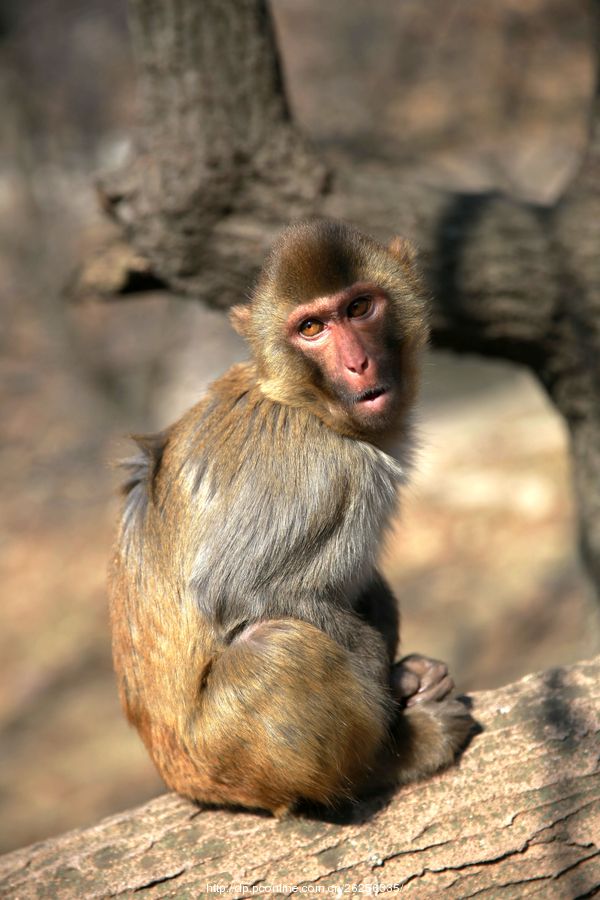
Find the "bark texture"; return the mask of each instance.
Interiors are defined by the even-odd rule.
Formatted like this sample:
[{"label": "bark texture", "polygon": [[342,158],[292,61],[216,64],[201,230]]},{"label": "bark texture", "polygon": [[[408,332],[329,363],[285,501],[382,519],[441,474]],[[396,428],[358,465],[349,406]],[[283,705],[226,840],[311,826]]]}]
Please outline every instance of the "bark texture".
[{"label": "bark texture", "polygon": [[[433,301],[433,341],[436,346],[509,359],[532,368],[564,418],[570,431],[583,558],[600,592],[600,104],[594,105],[589,150],[576,177],[553,208],[520,203],[499,195],[447,193],[403,182],[392,169],[366,163],[332,168],[311,149],[292,123],[282,81],[272,23],[265,0],[130,0],[130,18],[141,93],[141,115],[136,156],[126,168],[101,182],[101,197],[121,230],[114,244],[86,269],[79,287],[87,292],[131,291],[163,285],[222,308],[241,301],[273,236],[291,219],[317,213],[345,218],[383,238],[403,232],[420,246]],[[597,23],[600,19],[600,2],[592,4]]]},{"label": "bark texture", "polygon": [[[154,271],[171,286],[189,290],[212,269],[215,233],[222,222],[243,212],[277,222],[309,212],[324,183],[326,167],[316,160],[291,122],[282,82],[272,23],[265,0],[208,0],[200,4],[190,0],[129,0],[133,48],[139,74],[141,116],[136,157],[132,164],[105,181],[101,189],[106,202],[140,253],[150,259]],[[227,267],[220,274],[227,284]]]},{"label": "bark texture", "polygon": [[310,894],[348,892],[400,891],[406,897],[560,898],[564,900],[596,896],[600,891],[600,657],[568,668],[551,670],[498,690],[472,695],[473,712],[482,729],[466,750],[458,766],[426,782],[400,790],[387,805],[362,809],[342,822],[297,817],[283,821],[245,813],[203,811],[174,795],[165,795],[140,808],[114,816],[89,829],[77,831],[0,857],[0,894],[7,898],[97,898],[138,895],[151,898],[197,897],[221,892],[229,896],[249,896],[279,886],[284,895],[297,886]]}]

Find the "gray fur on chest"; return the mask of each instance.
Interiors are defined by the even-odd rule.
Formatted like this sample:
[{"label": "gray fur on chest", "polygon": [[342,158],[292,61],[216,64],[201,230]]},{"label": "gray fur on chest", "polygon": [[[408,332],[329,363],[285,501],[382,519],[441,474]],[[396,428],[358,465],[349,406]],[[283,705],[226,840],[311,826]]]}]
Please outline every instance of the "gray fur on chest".
[{"label": "gray fur on chest", "polygon": [[403,480],[402,468],[392,458],[370,445],[321,431],[317,442],[310,433],[291,448],[265,440],[226,483],[219,482],[216,468],[209,463],[196,487],[194,532],[197,544],[189,576],[190,592],[205,615],[226,627],[251,610],[252,617],[299,615],[305,607],[313,611],[322,603],[336,603],[348,609],[371,578],[382,537],[396,503],[398,486]]}]

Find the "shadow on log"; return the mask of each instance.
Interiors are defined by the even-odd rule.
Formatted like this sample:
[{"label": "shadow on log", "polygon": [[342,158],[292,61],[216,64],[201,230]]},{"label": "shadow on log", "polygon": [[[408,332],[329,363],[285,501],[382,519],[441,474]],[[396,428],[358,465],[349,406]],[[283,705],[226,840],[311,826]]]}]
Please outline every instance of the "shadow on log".
[{"label": "shadow on log", "polygon": [[423,783],[399,790],[387,805],[358,810],[354,820],[343,825],[300,817],[281,821],[267,817],[221,810],[202,810],[175,795],[165,795],[141,807],[109,818],[89,829],[81,829],[0,857],[0,896],[9,898],[97,898],[138,895],[151,898],[178,898],[220,894],[235,896],[293,892],[317,894],[370,893],[400,890],[405,897],[502,897],[585,898],[600,893],[600,661],[599,657],[567,668],[553,669],[497,690],[472,694],[473,713],[484,730],[474,738],[458,766]]}]

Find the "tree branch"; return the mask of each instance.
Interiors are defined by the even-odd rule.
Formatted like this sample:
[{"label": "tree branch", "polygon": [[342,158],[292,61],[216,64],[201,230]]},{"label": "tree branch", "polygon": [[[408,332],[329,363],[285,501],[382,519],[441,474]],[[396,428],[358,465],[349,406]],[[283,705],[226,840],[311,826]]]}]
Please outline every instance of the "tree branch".
[{"label": "tree branch", "polygon": [[256,216],[279,222],[284,218],[308,213],[327,176],[325,166],[311,152],[291,121],[282,81],[272,23],[264,0],[206,0],[201,4],[184,0],[129,0],[130,23],[141,94],[141,118],[137,136],[137,153],[132,163],[100,183],[106,206],[124,229],[137,251],[149,259],[154,270],[174,287],[193,290],[200,274],[211,265],[213,228],[233,214],[252,210]]},{"label": "tree branch", "polygon": [[[346,218],[382,237],[401,232],[419,245],[432,298],[433,341],[435,346],[505,358],[528,366],[538,377],[568,424],[572,443],[582,551],[589,570],[600,592],[600,180],[600,102],[596,98],[589,150],[577,176],[553,208],[515,202],[499,195],[448,193],[406,183],[390,167],[368,164],[332,167],[311,151],[292,124],[282,83],[274,34],[265,0],[208,0],[200,6],[193,0],[130,0],[130,14],[143,103],[137,155],[128,167],[102,184],[103,200],[133,245],[129,255],[119,246],[120,271],[112,278],[107,254],[84,275],[85,290],[112,290],[117,280],[124,291],[162,283],[222,308],[243,299],[262,257],[278,230],[291,219],[315,213]],[[595,22],[600,32],[600,2],[594,1]]]},{"label": "tree branch", "polygon": [[236,885],[245,884],[265,889],[272,885],[311,885],[311,892],[352,884],[402,888],[402,896],[460,898],[482,896],[565,898],[592,896],[600,887],[600,656],[594,660],[532,676],[501,689],[472,695],[473,713],[483,728],[466,750],[458,766],[423,783],[401,789],[388,805],[363,808],[343,822],[298,818],[281,821],[245,813],[204,811],[173,795],[165,795],[140,808],[114,816],[89,829],[75,831],[0,858],[0,881],[3,897],[101,898],[140,893],[147,897],[199,897],[218,887],[229,895],[242,895]]}]

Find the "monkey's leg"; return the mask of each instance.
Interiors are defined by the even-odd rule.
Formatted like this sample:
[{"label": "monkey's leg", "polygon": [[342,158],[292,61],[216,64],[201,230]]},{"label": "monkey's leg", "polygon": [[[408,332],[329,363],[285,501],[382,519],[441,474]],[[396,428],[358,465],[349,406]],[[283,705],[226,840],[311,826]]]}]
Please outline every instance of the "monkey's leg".
[{"label": "monkey's leg", "polygon": [[387,740],[379,754],[377,763],[365,779],[361,791],[362,795],[368,794],[423,779],[450,766],[455,760],[457,755],[465,746],[472,731],[474,722],[465,706],[453,698],[440,701],[426,701],[400,711],[393,723]]},{"label": "monkey's leg", "polygon": [[[376,662],[359,663],[354,653],[308,622],[289,618],[256,622],[239,632],[229,644],[221,647],[194,675],[177,715],[180,729],[176,748],[170,741],[163,750],[155,745],[152,754],[167,783],[177,791],[204,802],[268,809],[279,814],[303,799],[325,804],[354,796],[366,773],[372,769],[387,738],[394,707],[387,681],[387,662],[384,650],[380,679],[370,674]],[[368,628],[357,619],[354,631]]]},{"label": "monkey's leg", "polygon": [[445,699],[441,701],[427,701],[408,708],[398,717],[394,727],[392,745],[396,763],[397,783],[404,783],[413,781],[436,772],[450,765],[455,759],[457,754],[465,745],[473,727],[473,721],[466,707],[455,699]]},{"label": "monkey's leg", "polygon": [[391,746],[397,773],[397,782],[402,783],[412,781],[433,773],[450,765],[458,753],[465,745],[474,723],[466,707],[458,701],[449,696],[455,685],[445,663],[417,654],[410,654],[392,667],[391,684],[394,695],[404,702],[405,708],[396,721],[394,726]]}]

